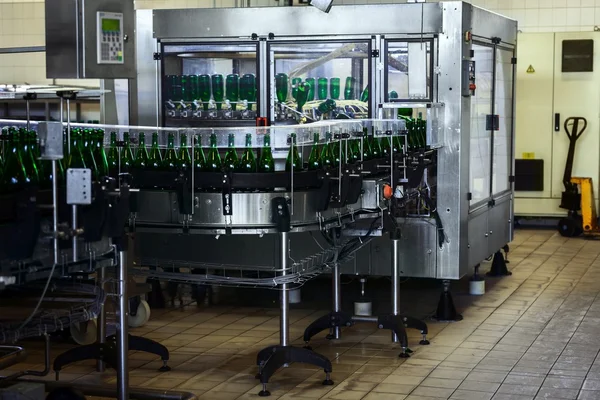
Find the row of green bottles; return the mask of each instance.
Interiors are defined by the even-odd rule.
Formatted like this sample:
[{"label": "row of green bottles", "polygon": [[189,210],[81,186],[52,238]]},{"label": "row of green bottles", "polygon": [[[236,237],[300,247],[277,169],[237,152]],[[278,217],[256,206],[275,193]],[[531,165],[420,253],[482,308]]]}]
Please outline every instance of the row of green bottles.
[{"label": "row of green bottles", "polygon": [[403,109],[399,109],[398,113],[398,117],[406,121],[407,137],[409,149],[418,149],[426,147],[427,143],[426,136],[426,120],[423,120],[421,111],[419,112],[417,118],[412,118],[413,110],[407,108]]},{"label": "row of green bottles", "polygon": [[[254,74],[246,74],[241,77],[237,74],[228,74],[224,80],[223,75],[219,74],[208,75],[207,73],[202,75],[182,75],[184,76],[170,75],[166,76],[165,81],[165,94],[167,99],[174,101],[179,101],[181,100],[191,102],[196,100],[204,102],[204,108],[208,109],[208,103],[212,98],[216,103],[218,109],[220,109],[223,102],[226,99],[233,103],[243,100],[250,102],[256,102],[256,78]],[[235,110],[235,104],[232,105]]]},{"label": "row of green bottles", "polygon": [[[292,96],[298,105],[298,109],[301,110],[303,105],[307,102],[315,100],[340,100],[340,78],[335,77],[329,79],[324,77],[316,78],[306,78],[303,83],[302,79],[297,77],[292,79],[291,85],[292,89]],[[281,103],[286,102],[288,97],[288,90],[289,78],[287,74],[283,73],[279,73],[275,76],[276,98]],[[355,100],[355,93],[356,79],[352,77],[347,77],[345,82],[344,95],[344,100]],[[361,101],[366,102],[369,96],[368,85],[361,94]]]},{"label": "row of green bottles", "polygon": [[98,180],[101,178],[109,175],[109,165],[107,156],[104,147],[104,131],[101,129],[87,129],[72,128],[70,136],[70,146],[66,146],[66,139],[67,135],[65,133],[65,156],[67,168],[87,168],[91,170],[93,180]]}]

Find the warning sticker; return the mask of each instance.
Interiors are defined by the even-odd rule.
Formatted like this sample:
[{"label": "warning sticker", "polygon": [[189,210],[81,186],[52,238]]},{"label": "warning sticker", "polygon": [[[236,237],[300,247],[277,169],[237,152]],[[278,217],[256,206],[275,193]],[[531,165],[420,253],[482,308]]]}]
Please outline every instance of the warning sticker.
[{"label": "warning sticker", "polygon": [[522,155],[522,159],[535,159],[535,153],[533,152],[523,152]]},{"label": "warning sticker", "polygon": [[526,71],[528,74],[532,74],[535,73],[535,70],[531,64],[527,69]]}]

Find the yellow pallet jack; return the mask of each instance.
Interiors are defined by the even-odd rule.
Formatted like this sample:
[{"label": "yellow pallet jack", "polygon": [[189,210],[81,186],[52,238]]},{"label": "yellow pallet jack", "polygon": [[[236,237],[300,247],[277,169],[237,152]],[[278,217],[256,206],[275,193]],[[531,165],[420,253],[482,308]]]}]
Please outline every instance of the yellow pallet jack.
[{"label": "yellow pallet jack", "polygon": [[582,117],[570,117],[565,121],[564,126],[565,131],[570,141],[563,181],[565,189],[562,194],[560,207],[568,210],[568,215],[560,220],[558,224],[558,230],[561,235],[567,237],[574,237],[585,233],[589,234],[600,233],[594,198],[592,177],[572,177],[572,172],[576,143],[587,127],[587,120]]}]

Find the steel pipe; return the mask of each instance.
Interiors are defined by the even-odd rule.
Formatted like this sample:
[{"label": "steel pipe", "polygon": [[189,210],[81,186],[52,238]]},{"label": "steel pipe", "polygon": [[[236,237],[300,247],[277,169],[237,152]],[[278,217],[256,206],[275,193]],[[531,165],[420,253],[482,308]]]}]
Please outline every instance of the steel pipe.
[{"label": "steel pipe", "polygon": [[118,355],[117,380],[118,400],[127,400],[130,398],[128,394],[129,386],[128,377],[129,379],[128,358],[128,307],[127,284],[127,251],[119,250],[118,279],[118,305],[117,336],[117,351]]},{"label": "steel pipe", "polygon": [[[101,344],[105,343],[106,339],[106,310],[103,302],[100,309],[97,319],[97,343]],[[100,268],[97,273],[98,286],[104,291],[105,287],[104,282],[106,278],[106,273],[105,268]],[[105,368],[104,361],[99,359],[96,364],[96,368],[97,372],[104,372]]]},{"label": "steel pipe", "polygon": [[[400,299],[399,276],[399,239],[395,238],[392,241],[392,263],[391,267],[392,295],[392,314],[397,316],[400,312]],[[396,344],[399,340],[396,334],[392,332],[392,341]]]},{"label": "steel pipe", "polygon": [[[280,299],[280,343],[281,346],[289,346],[289,299],[288,284],[284,283],[280,286],[282,287]],[[280,262],[281,276],[285,276],[287,274],[288,264],[289,242],[289,232],[281,232],[280,235],[281,246],[280,251]]]}]

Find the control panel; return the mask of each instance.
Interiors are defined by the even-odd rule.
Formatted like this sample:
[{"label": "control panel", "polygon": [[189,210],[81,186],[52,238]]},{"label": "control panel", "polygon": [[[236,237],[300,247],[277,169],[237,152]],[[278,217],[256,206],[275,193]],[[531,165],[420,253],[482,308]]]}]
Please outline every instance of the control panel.
[{"label": "control panel", "polygon": [[97,13],[97,60],[98,64],[124,64],[124,51],[123,13],[101,12]]}]

